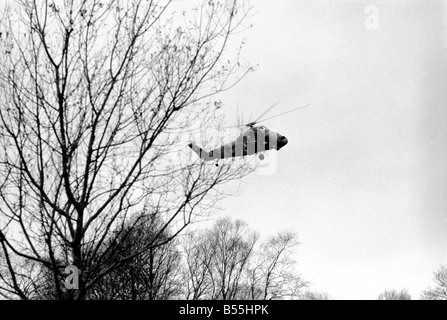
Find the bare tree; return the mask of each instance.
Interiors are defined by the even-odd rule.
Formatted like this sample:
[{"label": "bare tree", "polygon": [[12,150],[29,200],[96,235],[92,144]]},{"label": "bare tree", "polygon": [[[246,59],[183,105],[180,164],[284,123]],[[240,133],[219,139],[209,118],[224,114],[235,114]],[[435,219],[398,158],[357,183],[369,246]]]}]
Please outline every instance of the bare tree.
[{"label": "bare tree", "polygon": [[213,228],[191,235],[184,246],[185,258],[185,279],[187,279],[184,290],[186,299],[285,299],[298,298],[301,292],[307,285],[295,270],[296,264],[290,256],[298,244],[295,234],[287,232],[280,233],[268,239],[258,247],[258,235],[247,227],[245,222],[239,220],[233,221],[227,217],[217,221]]},{"label": "bare tree", "polygon": [[206,266],[212,280],[212,292],[211,299],[232,300],[236,298],[241,284],[244,271],[250,260],[253,254],[254,247],[258,238],[257,234],[249,229],[247,224],[241,220],[231,221],[228,217],[217,221],[215,225],[206,235],[207,242],[207,246],[211,253],[211,258],[210,263]]},{"label": "bare tree", "polygon": [[424,300],[447,300],[447,266],[441,266],[438,270],[434,272],[434,278],[435,286],[431,288],[429,288],[422,293],[421,298]]},{"label": "bare tree", "polygon": [[411,296],[407,289],[395,290],[397,289],[392,289],[390,290],[386,290],[378,296],[378,300],[411,300]]},{"label": "bare tree", "polygon": [[[173,239],[165,244],[165,240],[171,238],[169,231],[165,230],[159,237],[158,241],[163,242],[162,245],[154,246],[125,264],[114,270],[93,286],[90,296],[93,299],[148,300],[163,300],[177,298],[181,292],[180,266],[181,256],[178,248],[178,239]],[[139,251],[149,243],[153,243],[153,239],[164,222],[152,217],[139,220],[135,227],[131,221],[123,230],[113,233],[109,241],[113,243],[114,250],[109,250],[110,254],[109,259],[110,263]]]},{"label": "bare tree", "polygon": [[204,231],[198,231],[188,234],[182,243],[182,250],[184,254],[184,265],[185,265],[183,273],[184,285],[183,293],[186,300],[197,300],[203,298],[210,298],[209,292],[212,290],[213,283],[209,269],[214,254],[212,250],[210,250],[206,240]]},{"label": "bare tree", "polygon": [[300,292],[299,299],[302,300],[329,300],[331,299],[330,295],[326,292],[321,292],[314,290],[310,290],[308,289],[301,293]]},{"label": "bare tree", "polygon": [[246,223],[240,220],[233,221],[228,218],[224,218],[217,221],[215,225],[210,229],[196,235],[188,245],[189,249],[186,253],[187,273],[189,277],[188,292],[187,296],[195,299],[202,298],[210,299],[231,300],[236,298],[239,292],[242,283],[245,269],[248,264],[253,252],[254,247],[257,240],[257,234],[249,229]]},{"label": "bare tree", "polygon": [[[251,170],[247,167],[227,162],[216,169],[197,161],[183,161],[174,155],[180,140],[198,119],[206,120],[211,111],[205,102],[213,95],[234,85],[248,70],[238,60],[238,56],[230,62],[224,55],[230,36],[240,29],[249,9],[244,1],[205,1],[194,10],[180,17],[168,14],[172,1],[154,0],[67,0],[62,2],[23,0],[8,3],[0,28],[0,244],[8,275],[2,270],[0,289],[5,294],[27,300],[33,297],[26,289],[34,274],[24,267],[34,264],[46,269],[46,277],[52,279],[56,298],[85,299],[96,283],[132,259],[175,238],[196,216],[211,208],[222,196],[219,186],[227,181],[239,178]],[[108,236],[112,230],[120,234],[131,234],[126,221],[156,215],[164,222],[152,239],[136,251],[110,262],[111,252],[120,249]],[[67,292],[61,282],[66,275],[63,271],[67,263],[80,269],[79,289]],[[163,236],[169,228],[170,238]]]},{"label": "bare tree", "polygon": [[295,270],[295,261],[290,257],[299,243],[296,234],[289,232],[280,232],[263,243],[257,255],[257,258],[247,271],[250,291],[244,298],[257,299],[295,299],[299,298],[302,289],[308,285]]}]

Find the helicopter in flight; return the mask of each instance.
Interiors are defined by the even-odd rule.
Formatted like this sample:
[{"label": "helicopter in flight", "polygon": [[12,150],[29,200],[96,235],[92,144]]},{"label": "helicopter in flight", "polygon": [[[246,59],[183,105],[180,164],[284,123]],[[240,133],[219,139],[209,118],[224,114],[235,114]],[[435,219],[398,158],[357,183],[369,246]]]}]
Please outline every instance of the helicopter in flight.
[{"label": "helicopter in flight", "polygon": [[[304,106],[293,109],[265,119],[259,120],[279,103],[275,103],[262,114],[257,119],[241,126],[248,127],[234,141],[224,144],[210,151],[203,150],[200,146],[191,141],[188,145],[199,157],[205,161],[215,161],[220,159],[229,158],[241,157],[249,155],[258,154],[259,160],[264,160],[264,154],[266,151],[274,149],[278,151],[288,143],[288,139],[283,135],[268,128],[262,125],[256,126],[257,123],[278,117],[280,116],[309,106],[309,104]],[[218,166],[218,162],[214,165]]]}]

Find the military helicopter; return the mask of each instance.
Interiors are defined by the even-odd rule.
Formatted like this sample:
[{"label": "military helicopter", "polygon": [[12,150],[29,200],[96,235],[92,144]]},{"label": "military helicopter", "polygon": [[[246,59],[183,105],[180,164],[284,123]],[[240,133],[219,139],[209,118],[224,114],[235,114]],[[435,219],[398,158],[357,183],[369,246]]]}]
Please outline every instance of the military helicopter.
[{"label": "military helicopter", "polygon": [[[198,154],[200,158],[206,161],[213,161],[226,158],[230,158],[241,157],[249,155],[258,154],[259,160],[264,160],[265,156],[264,155],[265,151],[274,149],[279,150],[285,146],[288,142],[288,139],[284,136],[262,125],[256,126],[257,123],[278,117],[280,116],[309,106],[309,104],[301,107],[296,108],[268,118],[260,120],[265,115],[279,103],[275,103],[270,107],[255,120],[238,127],[247,127],[247,129],[238,136],[234,141],[224,144],[219,147],[209,151],[204,150],[193,142],[190,142],[188,145],[194,152]],[[216,161],[216,166],[219,166]]]}]

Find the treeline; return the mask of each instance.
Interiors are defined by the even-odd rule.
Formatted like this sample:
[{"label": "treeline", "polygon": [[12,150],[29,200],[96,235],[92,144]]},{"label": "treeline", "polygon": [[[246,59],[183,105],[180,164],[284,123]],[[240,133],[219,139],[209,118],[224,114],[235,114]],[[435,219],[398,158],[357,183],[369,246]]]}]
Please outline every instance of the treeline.
[{"label": "treeline", "polygon": [[[433,281],[434,285],[428,288],[422,292],[419,298],[422,300],[447,300],[447,266],[442,266],[434,272]],[[412,296],[407,289],[396,290],[395,288],[390,290],[386,290],[378,296],[378,300],[412,300]]]},{"label": "treeline", "polygon": [[[164,221],[154,216],[138,217],[127,222],[110,234],[104,244],[104,250],[97,252],[95,257],[103,264],[100,270],[81,270],[97,280],[85,297],[94,300],[170,300],[175,299],[198,300],[263,300],[280,299],[325,300],[332,299],[327,293],[311,289],[310,283],[303,278],[298,271],[298,265],[294,258],[299,242],[296,234],[291,232],[280,232],[262,240],[259,234],[250,228],[245,221],[231,219],[227,217],[217,220],[211,227],[190,232],[173,238]],[[69,264],[68,259],[57,259],[61,276],[54,280],[55,273],[43,265],[17,258],[13,261],[1,260],[0,271],[5,270],[7,263],[21,265],[22,275],[26,275],[20,283],[29,299],[43,300],[56,299],[74,299],[73,289],[66,288],[68,274],[63,270]],[[434,285],[424,290],[418,298],[424,300],[447,300],[447,266],[441,266],[434,274]],[[412,300],[413,298],[407,289],[387,289],[378,295],[377,300]],[[0,278],[3,289],[9,279],[5,279],[6,272],[0,272]],[[2,297],[15,299],[14,295],[4,295],[4,289]],[[134,257],[123,264],[122,258]],[[149,250],[145,250],[150,243],[154,244]]]},{"label": "treeline", "polygon": [[[289,232],[281,232],[261,241],[259,234],[248,227],[247,222],[225,218],[219,219],[212,227],[188,233],[173,239],[168,230],[159,230],[165,223],[153,217],[128,222],[128,227],[119,228],[120,232],[110,234],[106,247],[108,252],[98,252],[98,259],[105,261],[111,267],[120,262],[120,258],[135,255],[133,259],[122,265],[104,276],[97,275],[98,280],[87,295],[87,299],[116,300],[152,300],[185,299],[191,300],[208,299],[227,300],[250,299],[260,300],[267,299],[329,299],[327,294],[310,290],[308,282],[303,279],[297,270],[297,263],[292,257],[299,243],[296,234]],[[53,274],[44,267],[34,265],[34,278],[28,286],[31,299],[57,299],[58,295],[52,278]],[[64,286],[65,279],[61,277],[59,282],[68,299],[72,295]],[[141,250],[154,241],[154,237],[158,239],[155,246],[149,250]],[[91,273],[96,270],[86,270]]]}]

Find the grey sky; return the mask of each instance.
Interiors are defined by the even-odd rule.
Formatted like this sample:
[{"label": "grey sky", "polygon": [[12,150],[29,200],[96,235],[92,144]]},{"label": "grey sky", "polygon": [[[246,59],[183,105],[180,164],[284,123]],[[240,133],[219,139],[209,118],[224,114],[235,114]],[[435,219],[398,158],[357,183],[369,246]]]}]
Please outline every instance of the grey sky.
[{"label": "grey sky", "polygon": [[[385,289],[408,288],[414,299],[418,298],[421,291],[431,284],[432,273],[441,264],[447,264],[447,168],[447,13],[447,1],[347,1],[252,0],[255,14],[249,21],[255,26],[239,35],[247,39],[243,56],[253,64],[260,64],[258,68],[233,89],[218,97],[225,106],[219,110],[230,124],[237,119],[237,105],[247,119],[251,113],[254,118],[275,102],[280,102],[271,115],[310,103],[311,107],[262,123],[287,137],[290,143],[277,153],[277,170],[271,175],[251,174],[239,185],[240,195],[226,199],[219,205],[225,209],[212,218],[227,215],[247,221],[250,226],[265,236],[281,230],[296,230],[302,244],[298,250],[297,258],[303,277],[311,281],[316,289],[327,292],[336,299],[374,299]],[[365,7],[375,5],[379,11],[379,29],[365,29]],[[173,5],[187,8],[190,0],[178,0]]]},{"label": "grey sky", "polygon": [[[273,114],[309,103],[312,107],[263,123],[288,137],[290,143],[277,154],[278,168],[273,175],[251,174],[240,187],[241,195],[226,199],[221,205],[225,210],[221,214],[243,219],[263,235],[286,229],[298,232],[302,243],[297,256],[303,276],[311,280],[316,288],[330,293],[334,298],[375,299],[386,288],[408,288],[415,298],[431,283],[432,273],[439,265],[447,263],[447,202],[444,195],[447,185],[447,130],[446,1],[259,1],[252,1],[256,14],[251,20],[255,26],[242,35],[247,39],[244,55],[252,64],[260,63],[259,67],[238,86],[221,97],[225,106],[223,111],[228,120],[235,119],[236,106],[254,117],[274,102],[281,101]],[[379,11],[379,29],[365,29],[365,7],[375,5]]]}]

